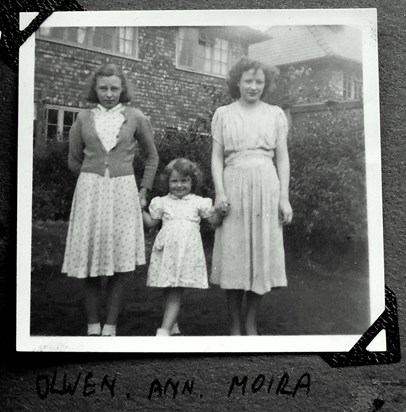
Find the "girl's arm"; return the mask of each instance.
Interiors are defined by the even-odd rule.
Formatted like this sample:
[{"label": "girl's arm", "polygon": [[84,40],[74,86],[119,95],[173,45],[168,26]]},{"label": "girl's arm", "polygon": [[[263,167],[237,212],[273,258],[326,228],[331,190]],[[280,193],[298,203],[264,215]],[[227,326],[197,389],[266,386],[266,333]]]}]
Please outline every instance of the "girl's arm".
[{"label": "girl's arm", "polygon": [[215,201],[215,206],[216,210],[221,208],[225,203],[228,203],[228,199],[225,193],[224,185],[223,181],[224,161],[224,151],[223,147],[220,143],[213,139],[213,144],[211,160],[211,168],[215,191],[216,196]]},{"label": "girl's arm", "polygon": [[137,126],[136,137],[143,151],[146,155],[146,159],[144,172],[140,190],[139,191],[140,198],[146,201],[147,197],[147,190],[151,190],[158,164],[159,158],[155,144],[151,125],[147,117],[140,112],[137,115]]},{"label": "girl's arm", "polygon": [[279,178],[280,184],[279,216],[283,224],[284,223],[290,223],[293,215],[291,206],[289,200],[289,189],[290,169],[289,158],[286,139],[283,139],[276,147],[275,152],[277,173]]},{"label": "girl's arm", "polygon": [[161,219],[155,219],[151,217],[151,216],[146,210],[142,210],[143,221],[146,226],[150,228],[154,227],[159,224],[160,220]]},{"label": "girl's arm", "polygon": [[82,113],[79,113],[76,119],[69,132],[69,145],[68,166],[70,170],[74,173],[78,175],[80,172],[82,164],[84,157],[84,143],[82,138],[81,129],[81,121]]}]

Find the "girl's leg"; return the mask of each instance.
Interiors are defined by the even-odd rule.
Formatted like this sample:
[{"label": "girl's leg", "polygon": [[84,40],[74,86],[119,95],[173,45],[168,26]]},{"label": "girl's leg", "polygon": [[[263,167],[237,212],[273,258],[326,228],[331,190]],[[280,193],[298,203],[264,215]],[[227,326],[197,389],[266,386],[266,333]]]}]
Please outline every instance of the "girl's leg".
[{"label": "girl's leg", "polygon": [[93,278],[89,277],[84,279],[85,285],[85,291],[84,295],[85,299],[85,305],[88,323],[90,324],[99,323],[99,309],[101,290],[101,285],[100,278],[96,277]]},{"label": "girl's leg", "polygon": [[103,334],[108,335],[115,336],[115,327],[117,324],[119,313],[120,313],[125,280],[125,277],[121,274],[114,273],[114,276],[109,277],[107,283],[107,313],[105,325],[103,329]]},{"label": "girl's leg", "polygon": [[180,309],[181,303],[181,299],[183,294],[184,288],[167,288],[164,290],[165,302],[165,310],[161,326],[161,328],[169,332],[177,321]]},{"label": "girl's leg", "polygon": [[230,289],[226,291],[227,295],[228,305],[230,320],[230,335],[237,335],[237,336],[242,334],[241,325],[241,313],[244,290]]},{"label": "girl's leg", "polygon": [[84,296],[88,327],[88,335],[100,335],[101,331],[99,320],[99,311],[101,291],[101,279],[96,277],[97,278],[89,278],[84,279]]},{"label": "girl's leg", "polygon": [[245,322],[246,335],[258,335],[257,324],[257,316],[259,307],[261,302],[262,296],[251,291],[247,291],[247,312]]}]

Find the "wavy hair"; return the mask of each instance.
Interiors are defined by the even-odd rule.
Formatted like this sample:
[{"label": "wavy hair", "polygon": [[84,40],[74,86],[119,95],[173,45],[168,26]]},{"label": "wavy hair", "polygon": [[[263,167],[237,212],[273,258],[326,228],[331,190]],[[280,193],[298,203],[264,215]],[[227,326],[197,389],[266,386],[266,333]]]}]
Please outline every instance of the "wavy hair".
[{"label": "wavy hair", "polygon": [[169,178],[173,171],[176,171],[180,174],[187,177],[187,176],[191,177],[192,185],[191,189],[191,193],[198,193],[202,187],[203,181],[203,174],[197,163],[193,162],[188,159],[184,158],[178,158],[171,161],[165,168],[159,177],[159,185],[163,192],[168,193],[169,189]]},{"label": "wavy hair", "polygon": [[127,103],[131,101],[132,97],[129,88],[129,82],[123,70],[114,64],[110,63],[98,67],[93,74],[90,79],[86,100],[92,103],[100,103],[96,91],[96,83],[98,77],[105,77],[116,76],[120,78],[121,82],[122,89],[123,89],[119,99],[119,103]]},{"label": "wavy hair", "polygon": [[258,70],[263,70],[265,77],[265,81],[264,90],[260,98],[262,100],[267,97],[270,88],[273,82],[275,75],[275,70],[266,65],[261,62],[244,57],[243,57],[232,67],[228,75],[227,84],[229,91],[230,96],[234,99],[240,99],[240,91],[238,85],[241,79],[243,73],[248,71],[252,69],[256,72]]}]

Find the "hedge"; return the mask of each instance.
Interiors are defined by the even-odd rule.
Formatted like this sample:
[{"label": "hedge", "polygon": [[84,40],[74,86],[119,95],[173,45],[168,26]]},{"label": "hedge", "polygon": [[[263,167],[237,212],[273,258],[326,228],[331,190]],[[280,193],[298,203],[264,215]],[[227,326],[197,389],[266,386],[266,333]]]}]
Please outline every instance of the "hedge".
[{"label": "hedge", "polygon": [[[288,247],[302,247],[306,244],[312,249],[329,245],[335,247],[353,242],[366,243],[367,233],[363,115],[361,106],[344,108],[339,105],[327,105],[323,110],[297,113],[292,106],[292,124],[288,142],[291,165],[290,199],[294,210],[294,219],[291,225],[285,229]],[[37,220],[65,220],[69,218],[70,207],[76,179],[67,169],[67,160],[68,146],[66,142],[49,146],[45,158],[34,158],[33,195],[33,218]],[[226,96],[216,94],[215,90],[209,89],[205,91],[213,94],[214,106],[207,109],[207,115],[201,117],[194,122],[188,131],[172,131],[156,136],[156,144],[161,159],[157,175],[170,160],[179,157],[186,157],[198,163],[204,172],[205,180],[201,195],[214,198],[214,193],[210,170],[211,140],[209,133],[211,117],[215,107],[223,103]],[[137,152],[134,163],[136,179],[140,183],[145,160],[142,153]],[[151,196],[162,195],[155,184]],[[213,232],[208,226],[203,225],[203,232],[208,233]]]}]

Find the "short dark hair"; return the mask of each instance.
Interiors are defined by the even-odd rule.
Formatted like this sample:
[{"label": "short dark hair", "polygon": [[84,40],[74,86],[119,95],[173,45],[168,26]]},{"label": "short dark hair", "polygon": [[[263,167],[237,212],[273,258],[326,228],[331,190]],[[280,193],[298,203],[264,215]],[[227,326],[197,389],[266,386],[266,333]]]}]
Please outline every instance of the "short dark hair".
[{"label": "short dark hair", "polygon": [[121,68],[112,63],[108,63],[98,67],[95,71],[90,79],[86,100],[92,103],[99,103],[96,91],[96,83],[98,77],[106,76],[107,77],[112,76],[116,76],[120,78],[122,87],[122,92],[120,96],[119,103],[127,103],[131,101],[131,94],[129,88],[129,83],[127,77]]},{"label": "short dark hair", "polygon": [[240,93],[238,84],[241,79],[243,73],[248,71],[254,68],[254,71],[261,70],[264,72],[265,78],[265,83],[264,90],[261,96],[262,101],[267,95],[270,87],[273,82],[275,75],[275,71],[268,66],[258,61],[243,57],[232,67],[229,73],[227,81],[230,96],[234,99],[240,99]]},{"label": "short dark hair", "polygon": [[163,192],[168,193],[169,189],[169,178],[173,171],[177,171],[180,175],[191,177],[192,182],[191,193],[198,193],[202,187],[203,181],[203,174],[197,163],[193,162],[188,159],[184,158],[178,158],[171,161],[165,168],[159,177],[159,182]]}]

